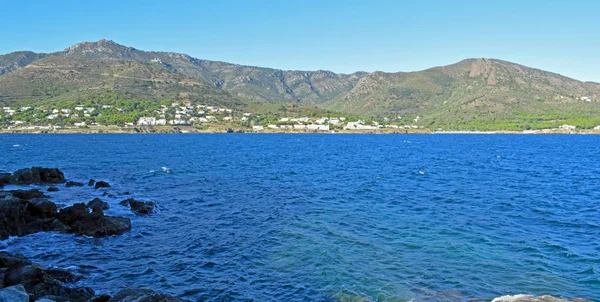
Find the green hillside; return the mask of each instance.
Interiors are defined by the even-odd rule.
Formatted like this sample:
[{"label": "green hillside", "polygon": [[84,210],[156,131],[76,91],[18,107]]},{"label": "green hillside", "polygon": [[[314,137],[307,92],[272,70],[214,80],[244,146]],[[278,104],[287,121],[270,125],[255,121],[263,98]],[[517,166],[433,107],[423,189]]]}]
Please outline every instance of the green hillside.
[{"label": "green hillside", "polygon": [[257,112],[285,114],[292,107],[295,115],[337,113],[377,120],[387,123],[414,125],[431,129],[474,130],[506,129],[511,130],[535,129],[553,127],[566,123],[589,129],[600,124],[600,84],[579,81],[553,73],[504,61],[491,59],[469,59],[451,65],[414,72],[386,73],[382,72],[342,74],[326,71],[288,71],[197,59],[184,54],[165,52],[143,51],[107,40],[84,42],[51,54],[39,54],[23,51],[0,56],[0,103],[36,104],[110,99],[148,101],[173,100],[230,107]]},{"label": "green hillside", "polygon": [[[600,85],[595,83],[585,83],[552,73],[499,60],[481,59],[469,59],[450,66],[432,68],[424,71],[407,73],[373,73],[360,80],[349,93],[325,104],[325,108],[356,114],[378,117],[400,117],[404,120],[414,121],[418,116],[419,123],[431,128],[442,127],[457,129],[512,127],[517,124],[533,126],[548,122],[553,125],[578,119],[587,120],[591,123],[588,127],[597,122],[600,117]],[[578,121],[579,125],[583,126],[582,121]]]}]

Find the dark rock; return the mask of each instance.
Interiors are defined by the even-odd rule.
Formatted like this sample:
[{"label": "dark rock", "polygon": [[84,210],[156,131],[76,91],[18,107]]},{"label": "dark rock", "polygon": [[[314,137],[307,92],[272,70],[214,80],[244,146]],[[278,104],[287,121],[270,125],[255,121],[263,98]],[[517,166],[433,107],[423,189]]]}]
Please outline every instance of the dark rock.
[{"label": "dark rock", "polygon": [[33,286],[25,286],[26,290],[36,299],[43,297],[54,299],[54,301],[87,301],[95,295],[93,289],[86,287],[77,287],[73,288],[65,286],[59,281],[53,278],[49,275],[45,275],[42,282],[38,283]]},{"label": "dark rock", "polygon": [[110,299],[109,302],[134,302],[132,301],[141,302],[180,302],[191,301],[175,297],[165,294],[160,294],[152,290],[148,289],[123,289]]},{"label": "dark rock", "polygon": [[93,297],[89,300],[86,302],[108,302],[111,298],[111,296],[106,294],[101,294],[103,295],[98,295]]},{"label": "dark rock", "polygon": [[63,172],[56,168],[52,168],[32,167],[18,170],[13,173],[11,179],[11,183],[20,185],[38,183],[38,184],[47,183],[64,183],[65,181]]},{"label": "dark rock", "polygon": [[59,188],[52,186],[50,187],[48,187],[47,190],[49,192],[55,192],[59,191]]},{"label": "dark rock", "polygon": [[37,198],[39,199],[34,199],[29,201],[28,206],[28,210],[33,216],[43,218],[52,218],[56,216],[57,208],[56,204],[46,199],[41,199]]},{"label": "dark rock", "polygon": [[18,254],[14,254],[5,252],[0,252],[0,268],[8,268],[12,269],[21,267],[26,265],[30,265],[32,263],[27,258],[22,255]]},{"label": "dark rock", "polygon": [[0,268],[0,288],[1,288],[5,287],[4,280],[5,280],[6,272],[9,270],[6,268]]},{"label": "dark rock", "polygon": [[[42,267],[36,264],[31,264],[31,262],[21,255],[1,252],[0,255],[0,260],[7,264],[12,264],[7,268],[1,269],[7,271],[3,279],[5,287],[20,284],[29,294],[27,301],[31,300],[46,299],[52,301],[86,301],[94,296],[94,291],[89,288],[76,288],[64,285],[78,281],[80,277],[66,270],[55,268],[46,270]],[[4,301],[1,297],[0,301]]]},{"label": "dark rock", "polygon": [[102,237],[114,235],[119,235],[131,230],[131,222],[129,218],[112,216],[105,216],[100,219],[92,220],[84,220],[72,226],[77,234],[98,237]]},{"label": "dark rock", "polygon": [[99,181],[95,183],[95,189],[102,188],[106,188],[111,187],[109,183],[104,181]]},{"label": "dark rock", "polygon": [[121,234],[127,231],[131,230],[131,222],[129,218],[108,216],[104,216],[101,208],[96,207],[92,213],[89,212],[89,208],[84,203],[79,203],[69,207],[60,210],[58,218],[67,228],[68,232],[77,234],[97,237],[101,237]]},{"label": "dark rock", "polygon": [[6,184],[9,184],[11,180],[11,174],[6,172],[0,172],[0,187],[2,187]]},{"label": "dark rock", "polygon": [[29,296],[24,287],[21,284],[1,289],[0,290],[0,301],[13,302],[29,302]]},{"label": "dark rock", "polygon": [[94,186],[96,182],[95,181],[94,179],[90,179],[88,183],[88,186]]},{"label": "dark rock", "polygon": [[67,270],[59,268],[53,268],[49,269],[45,269],[47,270],[45,272],[53,278],[64,283],[72,283],[80,280],[81,276],[73,273]]},{"label": "dark rock", "polygon": [[58,219],[63,223],[67,225],[71,225],[78,221],[83,220],[85,216],[89,214],[89,208],[85,204],[81,203],[77,203],[71,206],[61,209],[58,215]]},{"label": "dark rock", "polygon": [[130,198],[120,202],[119,204],[123,206],[128,206],[132,209],[131,210],[140,214],[147,214],[152,213],[155,209],[156,206],[154,202],[150,201],[139,201],[132,198]]},{"label": "dark rock", "polygon": [[112,194],[109,194],[111,193],[104,191],[106,192],[103,192],[102,196],[108,197],[111,198],[115,198],[116,196]]},{"label": "dark rock", "polygon": [[80,187],[84,186],[84,184],[79,182],[71,181],[67,181],[69,182],[66,182],[65,186],[67,187],[71,187],[76,186]]},{"label": "dark rock", "polygon": [[108,203],[103,201],[102,200],[98,198],[94,198],[93,200],[87,203],[87,205],[88,207],[94,209],[92,208],[98,207],[102,209],[103,210],[108,210],[110,207]]},{"label": "dark rock", "polygon": [[18,284],[22,284],[26,288],[32,287],[44,281],[44,277],[46,274],[41,266],[34,264],[30,264],[14,269],[8,271],[5,277],[5,285],[10,286]]},{"label": "dark rock", "polygon": [[36,198],[43,198],[48,197],[42,192],[38,190],[40,189],[32,189],[28,190],[16,190],[6,191],[10,193],[15,197],[21,199],[28,200]]},{"label": "dark rock", "polygon": [[6,198],[0,199],[0,239],[4,240],[11,236],[22,236],[42,231],[47,231],[52,229],[52,218],[44,218],[51,215],[52,203],[47,203],[43,200],[35,199],[36,204],[32,204],[28,201],[15,198],[11,195],[10,198]]}]

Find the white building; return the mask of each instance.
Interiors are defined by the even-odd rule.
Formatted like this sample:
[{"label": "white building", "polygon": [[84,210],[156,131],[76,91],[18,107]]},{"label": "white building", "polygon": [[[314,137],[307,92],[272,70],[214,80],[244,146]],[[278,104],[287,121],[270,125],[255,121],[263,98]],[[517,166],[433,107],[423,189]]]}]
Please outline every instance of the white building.
[{"label": "white building", "polygon": [[253,126],[253,131],[263,131],[264,129],[264,127],[262,126]]},{"label": "white building", "polygon": [[322,118],[317,120],[316,119],[315,123],[321,125],[326,123],[327,119],[328,118]]},{"label": "white building", "polygon": [[138,121],[137,120],[137,125],[140,126],[156,125],[156,119],[153,117],[140,117]]},{"label": "white building", "polygon": [[569,130],[575,130],[577,127],[573,125],[572,125],[564,124],[566,125],[559,126],[560,129]]},{"label": "white building", "polygon": [[308,125],[307,124],[306,129],[310,130],[323,131],[328,131],[330,130],[329,125],[318,125],[312,124],[314,125]]},{"label": "white building", "polygon": [[169,122],[168,123],[172,125],[185,125],[186,123],[186,121],[178,119],[176,120],[169,120]]}]

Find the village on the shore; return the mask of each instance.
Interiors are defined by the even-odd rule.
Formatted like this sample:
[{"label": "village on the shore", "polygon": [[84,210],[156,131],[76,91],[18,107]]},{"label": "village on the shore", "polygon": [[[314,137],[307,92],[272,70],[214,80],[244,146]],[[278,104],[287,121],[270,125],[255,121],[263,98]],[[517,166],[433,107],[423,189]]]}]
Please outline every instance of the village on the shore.
[{"label": "village on the shore", "polygon": [[[22,106],[18,107],[2,106],[0,112],[0,131],[19,132],[94,132],[98,131],[117,132],[150,128],[173,127],[185,127],[187,132],[219,132],[219,129],[238,129],[238,132],[347,132],[440,132],[455,133],[472,132],[437,129],[428,129],[419,123],[420,117],[398,117],[394,119],[384,118],[380,120],[370,120],[358,117],[348,117],[339,115],[317,116],[287,116],[246,112],[234,109],[217,106],[174,101],[169,104],[157,105],[155,109],[149,110],[132,111],[113,105],[79,105],[54,107],[48,106]],[[551,129],[529,129],[521,131],[499,131],[502,132],[539,133],[571,133],[582,131],[574,125],[565,124]],[[600,125],[584,132],[591,133],[599,133]]]},{"label": "village on the shore", "polygon": [[217,125],[237,126],[254,132],[269,131],[290,131],[301,130],[317,132],[326,132],[338,130],[359,130],[398,129],[421,129],[422,125],[418,125],[419,117],[410,120],[410,123],[404,123],[400,116],[394,121],[385,118],[381,121],[368,120],[355,117],[335,116],[297,116],[293,117],[279,116],[276,119],[272,116],[265,117],[258,113],[244,112],[232,109],[209,105],[173,102],[169,106],[161,105],[155,110],[138,117],[128,116],[121,120],[103,123],[105,115],[124,113],[125,109],[110,105],[103,105],[91,106],[77,105],[70,108],[56,108],[24,106],[16,108],[5,106],[1,108],[0,117],[0,127],[9,130],[18,130],[47,131],[64,129],[118,128],[148,127],[157,126],[192,126],[200,128],[204,126]]}]

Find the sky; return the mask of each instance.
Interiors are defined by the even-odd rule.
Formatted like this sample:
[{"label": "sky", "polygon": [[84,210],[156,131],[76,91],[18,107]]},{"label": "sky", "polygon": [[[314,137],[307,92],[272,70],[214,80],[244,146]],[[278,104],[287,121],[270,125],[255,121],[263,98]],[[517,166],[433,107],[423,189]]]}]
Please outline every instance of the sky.
[{"label": "sky", "polygon": [[580,80],[600,82],[600,1],[592,0],[478,0],[419,0],[412,1],[386,0],[281,0],[277,1],[257,0],[108,0],[62,1],[0,0],[0,54],[21,50],[40,52],[58,51],[80,42],[107,39],[143,50],[180,52],[202,59],[289,70],[313,70],[322,69],[345,73],[360,71],[383,71],[390,72],[423,70],[431,67],[452,64],[467,58],[496,58],[558,73]]}]

